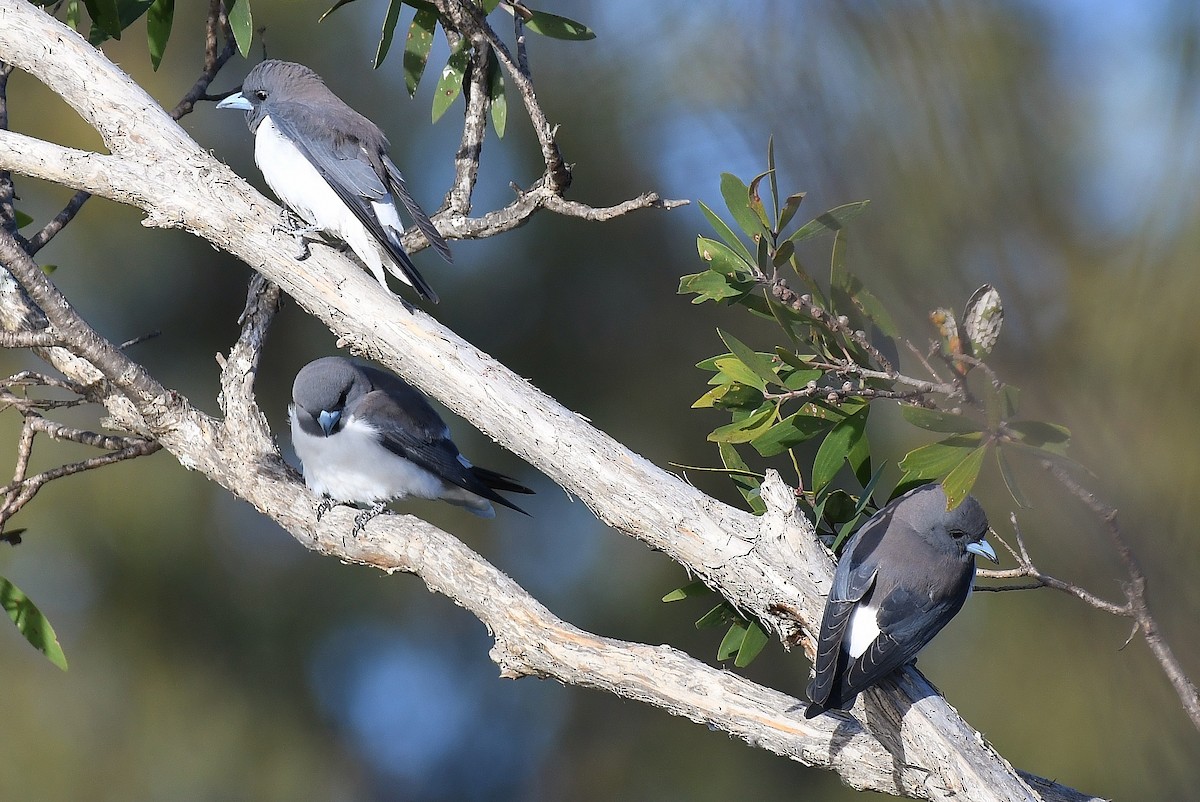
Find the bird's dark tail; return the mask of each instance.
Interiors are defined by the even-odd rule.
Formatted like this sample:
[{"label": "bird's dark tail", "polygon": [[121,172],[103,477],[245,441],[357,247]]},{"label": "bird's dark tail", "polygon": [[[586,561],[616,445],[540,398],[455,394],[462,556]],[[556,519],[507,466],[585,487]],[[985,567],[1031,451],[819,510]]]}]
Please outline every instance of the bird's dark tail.
[{"label": "bird's dark tail", "polygon": [[486,488],[487,493],[473,488],[472,491],[492,502],[500,504],[523,514],[530,515],[526,511],[499,495],[495,490],[525,494],[534,494],[535,491],[502,474],[472,465],[470,470],[474,475]]}]

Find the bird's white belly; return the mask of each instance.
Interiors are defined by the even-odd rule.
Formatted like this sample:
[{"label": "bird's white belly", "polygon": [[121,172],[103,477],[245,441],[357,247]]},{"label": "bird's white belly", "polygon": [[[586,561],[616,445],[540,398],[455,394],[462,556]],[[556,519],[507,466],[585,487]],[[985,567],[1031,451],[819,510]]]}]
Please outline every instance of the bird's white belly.
[{"label": "bird's white belly", "polygon": [[445,487],[443,481],[428,471],[392,453],[378,443],[374,430],[351,417],[340,431],[329,437],[313,436],[301,430],[293,412],[290,417],[293,446],[302,464],[306,485],[315,492],[342,502],[372,503],[413,496],[435,500],[443,494]]},{"label": "bird's white belly", "polygon": [[843,642],[852,658],[858,658],[864,653],[880,634],[880,630],[877,621],[877,610],[867,605],[859,605],[854,609],[849,620]]}]

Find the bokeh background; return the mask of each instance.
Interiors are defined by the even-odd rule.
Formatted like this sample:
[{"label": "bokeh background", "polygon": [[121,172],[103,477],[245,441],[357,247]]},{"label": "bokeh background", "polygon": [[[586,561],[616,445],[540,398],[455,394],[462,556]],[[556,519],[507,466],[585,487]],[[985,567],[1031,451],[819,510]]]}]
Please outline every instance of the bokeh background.
[{"label": "bokeh background", "polygon": [[[717,205],[722,170],[748,178],[764,169],[767,138],[774,135],[782,189],[806,192],[809,216],[841,203],[870,198],[871,210],[852,225],[849,263],[920,346],[934,336],[925,316],[935,305],[958,307],[985,280],[1002,292],[1008,319],[992,364],[1022,391],[1023,412],[1071,427],[1073,455],[1095,472],[1089,482],[1114,505],[1146,572],[1161,627],[1192,678],[1200,677],[1197,452],[1200,220],[1200,12],[1192,2],[1040,0],[971,3],[837,1],[708,3],[574,0],[545,7],[588,23],[599,35],[589,43],[530,40],[539,95],[576,170],[571,197],[601,206],[650,190]],[[860,799],[835,779],[640,704],[552,683],[498,680],[483,626],[410,576],[390,576],[311,555],[252,509],[163,454],[51,484],[12,525],[29,527],[22,546],[0,548],[0,571],[31,595],[55,623],[72,667],[59,673],[8,627],[0,626],[0,715],[6,731],[0,798],[50,800],[722,800],[736,798]],[[445,301],[432,312],[447,325],[657,464],[714,465],[706,435],[723,416],[689,409],[708,377],[693,364],[722,350],[716,325],[763,349],[776,341],[766,323],[675,295],[679,275],[698,270],[694,239],[708,229],[696,204],[673,212],[643,211],[604,225],[542,215],[520,230],[487,241],[456,243],[452,268],[423,253],[418,262]],[[1014,765],[1093,792],[1125,799],[1200,799],[1200,739],[1144,644],[1117,621],[1052,591],[977,595],[921,659],[921,668]],[[143,229],[138,211],[97,199],[39,257],[59,267],[53,278],[101,333],[117,341],[162,330],[130,353],[201,407],[216,412],[217,354],[233,341],[249,269],[183,232]],[[402,506],[461,536],[566,619],[605,636],[675,645],[712,662],[719,635],[691,627],[706,605],[657,601],[687,578],[677,565],[603,526],[542,476],[452,418],[459,444],[472,459],[537,487],[529,519],[504,512],[489,523],[432,503]],[[304,61],[388,132],[416,196],[432,210],[450,182],[462,102],[434,126],[428,109],[445,42],[440,41],[416,101],[404,93],[398,48],[379,71],[369,69],[386,4],[361,0],[317,25],[320,3],[254,0],[271,57]],[[1096,521],[1028,464],[1020,476],[1036,507],[1019,515],[1038,564],[1116,601],[1123,572]],[[151,72],[140,22],[104,49],[169,109],[193,82],[200,60],[201,4],[181,4],[162,69]],[[257,390],[286,450],[286,406],[292,375],[307,360],[334,352],[333,337],[291,304],[274,327]],[[476,210],[496,209],[539,173],[538,151],[513,101],[507,137],[487,140]],[[31,77],[16,75],[9,89],[12,128],[73,146],[99,148],[97,136]],[[262,188],[242,117],[203,105],[182,124],[198,141]],[[809,665],[773,643],[746,674],[799,696]],[[884,407],[871,417],[877,457],[895,461],[924,439]],[[19,179],[20,207],[43,222],[67,201],[69,190]],[[1002,534],[1014,504],[988,472],[977,491]],[[688,474],[699,486],[733,503],[738,498],[719,476]],[[40,445],[35,468],[82,455],[80,450]],[[250,65],[235,59],[213,89],[236,87]],[[828,260],[828,239],[802,251],[815,273]],[[0,416],[0,447],[13,453],[17,420]],[[5,372],[35,364],[20,353],[3,353]],[[98,411],[79,410],[66,419],[95,427]]]}]

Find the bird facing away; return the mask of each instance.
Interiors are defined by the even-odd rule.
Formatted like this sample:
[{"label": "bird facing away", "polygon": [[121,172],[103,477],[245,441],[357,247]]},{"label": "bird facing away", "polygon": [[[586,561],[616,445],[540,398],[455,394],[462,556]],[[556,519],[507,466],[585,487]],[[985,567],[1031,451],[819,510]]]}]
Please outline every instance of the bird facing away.
[{"label": "bird facing away", "polygon": [[397,197],[426,239],[449,262],[450,249],[426,214],[409,194],[401,172],[387,155],[388,141],[380,129],[337,97],[314,71],[297,63],[267,59],[256,66],[245,78],[240,92],[219,101],[216,108],[245,110],[247,125],[255,137],[255,160],[269,186],[282,202],[310,225],[295,232],[301,241],[322,230],[346,243],[386,289],[384,268],[414,288],[423,298],[436,303],[438,298],[405,251],[400,238],[404,230],[396,206]]},{"label": "bird facing away", "polygon": [[880,510],[847,543],[838,563],[822,620],[812,678],[806,690],[810,703],[804,713],[810,719],[830,709],[849,710],[856,696],[914,658],[961,608],[972,588],[975,571],[975,554],[998,562],[994,551],[984,538],[990,528],[985,513],[973,496],[967,496],[955,509],[947,511],[947,498],[940,484],[928,484],[905,493]]},{"label": "bird facing away", "polygon": [[325,357],[306,364],[298,373],[293,384],[293,402],[289,407],[292,442],[302,465],[306,485],[315,492],[339,502],[369,505],[370,509],[356,521],[356,531],[389,501],[409,497],[444,500],[482,517],[495,517],[494,502],[523,513],[522,509],[499,495],[496,490],[528,494],[534,492],[500,473],[473,466],[451,441],[448,427],[420,393],[397,376],[341,357]]}]

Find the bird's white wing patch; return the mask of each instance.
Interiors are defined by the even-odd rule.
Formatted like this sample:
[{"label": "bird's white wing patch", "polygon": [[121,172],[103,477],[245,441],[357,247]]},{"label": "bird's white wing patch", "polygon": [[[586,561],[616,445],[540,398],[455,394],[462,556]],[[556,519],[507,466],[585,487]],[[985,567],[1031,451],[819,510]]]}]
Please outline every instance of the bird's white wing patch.
[{"label": "bird's white wing patch", "polygon": [[848,622],[843,642],[850,656],[855,659],[859,658],[870,646],[880,634],[880,630],[877,620],[877,609],[868,605],[859,604],[855,608]]}]

